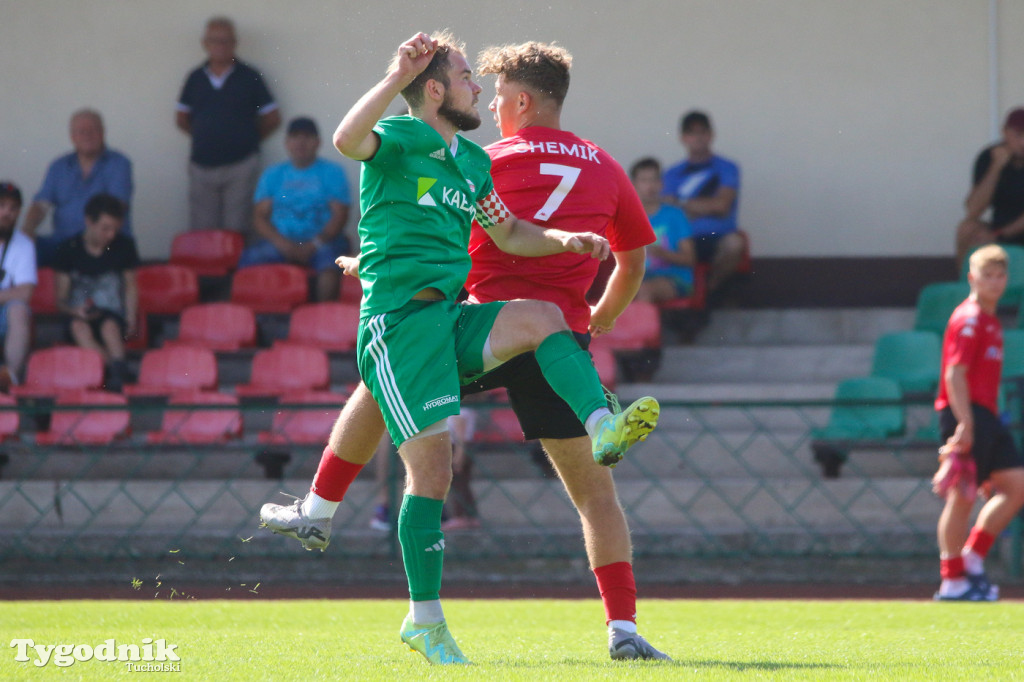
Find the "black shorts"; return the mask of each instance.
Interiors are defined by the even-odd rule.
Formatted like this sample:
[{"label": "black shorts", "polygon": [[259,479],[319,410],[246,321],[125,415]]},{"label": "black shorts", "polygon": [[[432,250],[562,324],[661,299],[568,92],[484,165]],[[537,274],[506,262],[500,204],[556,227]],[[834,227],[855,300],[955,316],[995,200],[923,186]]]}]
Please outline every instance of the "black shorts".
[{"label": "black shorts", "polygon": [[[511,359],[472,383],[462,386],[461,392],[463,396],[499,388],[507,388],[510,404],[518,419],[526,440],[541,438],[568,439],[587,435],[585,428],[569,405],[554,392],[543,375],[533,353],[528,352]],[[583,350],[589,348],[590,334],[573,333]]]},{"label": "black shorts", "polygon": [[[977,469],[977,481],[979,485],[987,481],[994,471],[1024,466],[1024,459],[1019,452],[1009,431],[999,418],[988,409],[976,404],[971,404],[974,426],[972,453]],[[943,444],[952,436],[957,426],[957,422],[950,408],[946,406],[939,415],[941,437]]]},{"label": "black shorts", "polygon": [[699,263],[708,264],[713,262],[718,247],[718,243],[724,236],[724,234],[718,233],[712,233],[693,237],[696,257]]}]

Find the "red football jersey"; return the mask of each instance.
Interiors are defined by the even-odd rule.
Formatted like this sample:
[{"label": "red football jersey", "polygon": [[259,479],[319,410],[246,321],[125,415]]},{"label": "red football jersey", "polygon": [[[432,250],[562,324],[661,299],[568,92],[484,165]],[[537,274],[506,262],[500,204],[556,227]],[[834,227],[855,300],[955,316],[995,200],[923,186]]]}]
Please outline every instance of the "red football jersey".
[{"label": "red football jersey", "polygon": [[968,299],[957,307],[951,316],[944,337],[938,397],[935,402],[935,408],[939,411],[950,404],[944,378],[947,367],[957,365],[966,365],[970,400],[998,414],[998,396],[1003,356],[1003,341],[1001,325],[997,317],[983,311],[976,302]]},{"label": "red football jersey", "polygon": [[[655,236],[638,196],[622,167],[601,148],[568,132],[544,127],[526,127],[514,136],[489,145],[486,150],[492,159],[492,175],[496,192],[515,215],[538,225],[573,232],[592,232],[608,238],[612,251],[629,251],[654,242]],[[560,306],[570,328],[577,332],[587,333],[591,311],[585,297],[601,263],[587,255],[565,253],[541,257],[519,257],[501,251],[479,225],[473,224],[469,248],[473,263],[466,286],[471,302],[486,302],[521,298],[550,301]]]}]

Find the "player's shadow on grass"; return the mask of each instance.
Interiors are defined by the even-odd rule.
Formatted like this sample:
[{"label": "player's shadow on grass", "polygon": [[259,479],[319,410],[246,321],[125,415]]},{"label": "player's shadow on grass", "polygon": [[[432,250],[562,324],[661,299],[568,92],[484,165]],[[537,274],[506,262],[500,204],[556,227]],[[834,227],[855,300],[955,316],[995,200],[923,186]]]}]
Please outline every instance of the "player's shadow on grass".
[{"label": "player's shadow on grass", "polygon": [[651,660],[617,661],[569,658],[558,661],[527,661],[515,659],[501,659],[493,663],[514,668],[549,667],[553,664],[571,666],[575,668],[586,667],[605,668],[610,664],[628,666],[634,665],[651,666],[669,666],[711,669],[726,669],[738,672],[758,671],[767,672],[775,672],[789,670],[817,670],[840,669],[847,666],[825,663],[812,663],[761,661],[688,660],[657,661]]},{"label": "player's shadow on grass", "polygon": [[709,669],[722,668],[740,672],[755,671],[772,672],[788,670],[797,670],[838,669],[846,666],[826,663],[811,663],[764,661],[733,661],[711,660],[675,660],[671,663],[678,665],[684,665],[696,668],[705,668]]}]

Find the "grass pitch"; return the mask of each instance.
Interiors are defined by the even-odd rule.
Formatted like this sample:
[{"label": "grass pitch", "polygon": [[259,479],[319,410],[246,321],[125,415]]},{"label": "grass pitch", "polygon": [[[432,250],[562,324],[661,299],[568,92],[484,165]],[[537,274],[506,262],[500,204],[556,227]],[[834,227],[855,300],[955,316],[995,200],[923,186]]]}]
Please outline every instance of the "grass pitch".
[{"label": "grass pitch", "polygon": [[112,637],[119,644],[161,639],[177,646],[181,670],[162,673],[161,680],[399,680],[410,679],[497,680],[675,680],[679,679],[894,680],[1023,680],[1021,625],[1024,621],[1024,606],[1018,603],[978,604],[939,604],[927,602],[836,601],[644,600],[640,603],[641,630],[655,646],[674,656],[674,663],[611,662],[607,654],[601,603],[597,600],[445,600],[445,610],[454,635],[475,666],[434,668],[399,642],[397,631],[408,605],[401,601],[273,601],[255,597],[250,601],[228,600],[0,602],[0,630],[6,638],[0,650],[0,680],[109,680],[146,674],[128,670],[125,663],[87,660],[59,669],[52,660],[44,667],[14,661],[17,649],[7,646],[15,638],[32,639],[37,644],[98,645]]}]

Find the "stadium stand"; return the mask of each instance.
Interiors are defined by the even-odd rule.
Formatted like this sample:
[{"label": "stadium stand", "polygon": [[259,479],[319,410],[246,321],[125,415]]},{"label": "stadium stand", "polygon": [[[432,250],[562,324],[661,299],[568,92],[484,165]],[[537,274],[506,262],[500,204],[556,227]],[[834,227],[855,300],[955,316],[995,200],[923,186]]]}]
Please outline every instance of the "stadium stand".
[{"label": "stadium stand", "polygon": [[169,260],[171,264],[181,265],[192,269],[198,276],[220,277],[229,275],[237,266],[243,247],[243,236],[231,230],[215,229],[213,230],[197,230],[184,232],[175,236],[172,242]]},{"label": "stadium stand", "polygon": [[167,341],[165,345],[197,345],[216,351],[231,351],[257,346],[257,327],[255,315],[251,309],[243,305],[224,302],[213,303],[203,303],[186,308],[181,315],[177,339]]},{"label": "stadium stand", "polygon": [[217,362],[213,351],[208,348],[196,346],[177,345],[146,351],[142,357],[137,384],[123,386],[123,392],[129,396],[167,396],[189,390],[213,390],[217,388],[218,379]]},{"label": "stadium stand", "polygon": [[289,313],[297,306],[309,300],[309,282],[306,270],[295,265],[273,264],[247,267],[239,270],[232,275],[230,300],[234,303],[248,306],[256,313]]},{"label": "stadium stand", "polygon": [[950,316],[955,308],[966,299],[969,293],[969,288],[966,282],[939,282],[924,286],[917,297],[915,319],[913,329],[923,331],[929,331],[942,338]]},{"label": "stadium stand", "polygon": [[811,430],[812,450],[825,478],[837,478],[850,449],[854,447],[867,447],[904,434],[905,430],[904,407],[900,404],[902,392],[898,383],[892,379],[877,376],[852,378],[841,381],[837,386],[834,398],[836,404],[825,427]]},{"label": "stadium stand", "polygon": [[54,397],[63,392],[84,389],[99,389],[103,383],[104,363],[102,355],[95,350],[70,346],[58,346],[52,348],[37,350],[30,354],[27,365],[25,382],[21,385],[11,387],[11,394],[20,397]]},{"label": "stadium stand", "polygon": [[330,382],[328,357],[324,350],[317,348],[290,345],[286,347],[273,348],[256,352],[252,361],[252,368],[250,382],[235,386],[235,393],[241,397],[279,397],[294,391],[326,389]]},{"label": "stadium stand", "polygon": [[[199,409],[190,409],[183,407],[176,409],[167,409],[164,413],[160,430],[147,434],[147,442],[151,444],[178,444],[201,445],[221,444],[241,437],[243,425],[241,413],[238,408],[238,399],[234,396],[218,392],[192,391],[172,395],[168,403],[169,406],[179,406],[198,405]],[[210,405],[222,405],[226,409],[202,409]]]},{"label": "stadium stand", "polygon": [[127,407],[127,399],[121,394],[92,390],[83,390],[62,393],[56,397],[56,406],[124,406],[125,410],[55,410],[51,418],[49,430],[37,433],[36,439],[37,445],[108,445],[117,439],[126,437],[130,430],[130,413]]},{"label": "stadium stand", "polygon": [[938,337],[930,331],[920,331],[908,330],[884,334],[876,341],[872,365],[871,375],[892,379],[898,383],[904,396],[927,396],[933,394],[937,386],[941,356],[941,345]]},{"label": "stadium stand", "polygon": [[335,302],[306,303],[293,310],[290,316],[288,335],[285,339],[273,342],[275,347],[286,345],[299,345],[320,348],[326,351],[346,352],[355,350],[356,345],[359,317],[359,304]]}]

